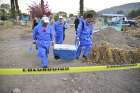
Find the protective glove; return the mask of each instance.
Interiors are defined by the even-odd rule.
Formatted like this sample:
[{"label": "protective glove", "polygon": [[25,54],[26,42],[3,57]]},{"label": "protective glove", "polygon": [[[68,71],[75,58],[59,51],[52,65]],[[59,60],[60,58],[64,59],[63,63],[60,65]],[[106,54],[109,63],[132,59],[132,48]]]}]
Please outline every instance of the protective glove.
[{"label": "protective glove", "polygon": [[76,40],[79,40],[79,38],[76,34]]},{"label": "protective glove", "polygon": [[80,45],[80,41],[78,36],[76,36],[76,38],[75,45],[78,46]]}]

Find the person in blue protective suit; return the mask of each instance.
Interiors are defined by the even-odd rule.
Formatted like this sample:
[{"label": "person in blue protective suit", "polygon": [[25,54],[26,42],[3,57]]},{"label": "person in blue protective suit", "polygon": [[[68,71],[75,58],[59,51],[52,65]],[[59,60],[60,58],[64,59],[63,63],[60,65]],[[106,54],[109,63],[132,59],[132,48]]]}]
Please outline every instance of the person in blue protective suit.
[{"label": "person in blue protective suit", "polygon": [[55,34],[55,43],[58,44],[62,44],[64,40],[64,35],[65,37],[64,33],[65,34],[64,30],[65,26],[65,24],[63,20],[63,17],[61,16],[59,16],[58,22],[57,20],[54,24]]},{"label": "person in blue protective suit", "polygon": [[42,63],[42,67],[45,68],[49,67],[48,66],[48,57],[49,49],[52,42],[53,44],[53,38],[54,32],[52,27],[49,23],[49,21],[48,17],[43,17],[41,23],[36,26],[33,31],[33,39],[35,40],[34,43],[36,40],[36,44],[38,48],[38,55],[40,58]]},{"label": "person in blue protective suit", "polygon": [[80,22],[77,29],[77,34],[76,39],[79,40],[80,44],[77,51],[77,58],[78,60],[81,53],[81,49],[83,52],[83,61],[87,62],[88,60],[89,62],[88,57],[88,56],[90,52],[92,49],[92,38],[93,34],[92,36],[93,32],[93,22],[92,24],[93,15],[91,14],[85,14],[84,17],[84,19],[80,20]]}]

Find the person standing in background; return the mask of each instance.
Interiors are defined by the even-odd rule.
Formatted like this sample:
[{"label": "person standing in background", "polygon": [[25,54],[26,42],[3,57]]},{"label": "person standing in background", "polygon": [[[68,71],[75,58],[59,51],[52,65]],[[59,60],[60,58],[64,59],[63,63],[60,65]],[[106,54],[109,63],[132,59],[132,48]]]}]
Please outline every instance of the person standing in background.
[{"label": "person standing in background", "polygon": [[64,35],[65,33],[64,32],[65,24],[62,16],[59,16],[58,22],[57,20],[54,24],[55,34],[55,43],[58,44],[62,44],[64,40]]},{"label": "person standing in background", "polygon": [[34,27],[38,25],[38,18],[36,16],[33,21],[32,29],[34,29]]}]

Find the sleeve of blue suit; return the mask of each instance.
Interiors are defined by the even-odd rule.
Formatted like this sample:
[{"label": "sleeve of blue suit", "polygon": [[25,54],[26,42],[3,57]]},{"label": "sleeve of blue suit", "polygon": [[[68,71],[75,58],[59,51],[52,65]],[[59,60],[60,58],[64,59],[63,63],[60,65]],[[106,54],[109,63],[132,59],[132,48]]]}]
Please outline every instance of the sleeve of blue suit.
[{"label": "sleeve of blue suit", "polygon": [[56,21],[53,26],[54,30],[55,32],[56,30]]},{"label": "sleeve of blue suit", "polygon": [[80,34],[82,30],[82,24],[83,26],[82,22],[80,22],[77,29],[77,37],[80,37]]},{"label": "sleeve of blue suit", "polygon": [[36,26],[33,30],[33,40],[37,40],[37,36],[38,26]]},{"label": "sleeve of blue suit", "polygon": [[53,24],[51,27],[51,35],[50,33],[51,37],[51,41],[54,41],[55,36],[54,38],[55,34],[55,29]]},{"label": "sleeve of blue suit", "polygon": [[38,29],[41,27],[42,23],[42,22],[43,21],[39,20],[38,24],[33,30],[33,40],[37,40]]}]

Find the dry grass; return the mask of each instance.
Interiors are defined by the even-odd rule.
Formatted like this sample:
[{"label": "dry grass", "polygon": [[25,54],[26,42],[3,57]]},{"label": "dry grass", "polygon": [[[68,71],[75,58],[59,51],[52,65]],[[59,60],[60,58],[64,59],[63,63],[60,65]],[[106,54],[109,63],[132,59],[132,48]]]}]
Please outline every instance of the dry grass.
[{"label": "dry grass", "polygon": [[92,51],[91,53],[91,57],[89,57],[93,60],[91,61],[95,61],[100,64],[123,64],[134,63],[138,63],[140,62],[139,58],[140,60],[140,48],[139,48],[132,50],[126,50],[118,48],[114,48],[110,47],[111,46],[107,43],[104,43],[100,46],[96,47],[96,49],[95,48],[94,46],[93,50],[97,50],[96,51],[96,57],[94,54],[95,51]]},{"label": "dry grass", "polygon": [[[116,29],[109,28],[102,30],[104,31],[97,32],[94,34],[93,45],[94,43],[93,49],[91,53],[90,57],[92,61],[95,61],[100,64],[121,64],[134,63],[138,63],[140,62],[139,58],[140,59],[140,28],[132,27],[134,28],[130,27],[132,28],[127,28],[126,32],[119,32],[114,30]],[[96,55],[94,55],[95,53],[96,50]]]}]

